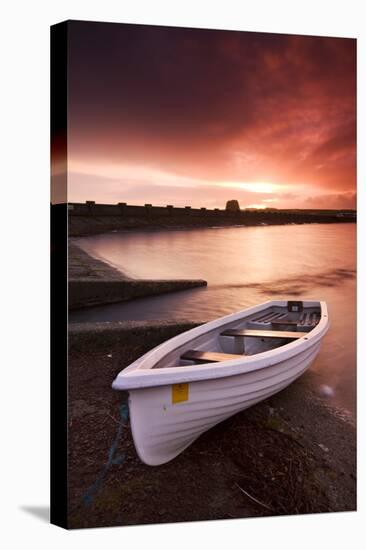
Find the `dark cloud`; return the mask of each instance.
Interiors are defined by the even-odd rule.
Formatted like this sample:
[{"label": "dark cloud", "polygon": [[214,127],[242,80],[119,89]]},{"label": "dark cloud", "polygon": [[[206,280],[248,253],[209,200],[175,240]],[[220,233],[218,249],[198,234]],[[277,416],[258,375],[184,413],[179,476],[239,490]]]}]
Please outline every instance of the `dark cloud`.
[{"label": "dark cloud", "polygon": [[69,120],[69,151],[72,158],[85,161],[136,163],[206,180],[253,181],[268,180],[295,186],[314,185],[329,189],[352,190],[355,186],[355,40],[348,39],[189,29],[135,25],[70,22]]},{"label": "dark cloud", "polygon": [[321,161],[324,160],[331,159],[351,153],[355,151],[356,137],[356,132],[355,123],[348,124],[332,129],[331,133],[328,138],[323,141],[312,153],[312,157]]}]

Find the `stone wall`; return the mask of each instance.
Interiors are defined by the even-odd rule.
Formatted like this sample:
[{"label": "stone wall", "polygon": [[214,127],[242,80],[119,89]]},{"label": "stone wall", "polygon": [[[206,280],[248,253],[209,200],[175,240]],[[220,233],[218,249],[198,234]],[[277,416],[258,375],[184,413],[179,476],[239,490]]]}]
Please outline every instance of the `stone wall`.
[{"label": "stone wall", "polygon": [[97,204],[92,200],[85,203],[69,203],[68,207],[69,215],[69,236],[78,236],[101,233],[116,230],[180,227],[184,228],[244,225],[262,225],[314,223],[336,223],[355,222],[356,218],[355,212],[349,211],[310,211],[260,210],[253,211],[245,210],[234,212],[219,209],[193,208],[188,205],[184,207],[176,207],[172,205],[156,206],[149,204],[142,206],[129,205],[125,203],[119,203],[114,205],[104,204]]}]

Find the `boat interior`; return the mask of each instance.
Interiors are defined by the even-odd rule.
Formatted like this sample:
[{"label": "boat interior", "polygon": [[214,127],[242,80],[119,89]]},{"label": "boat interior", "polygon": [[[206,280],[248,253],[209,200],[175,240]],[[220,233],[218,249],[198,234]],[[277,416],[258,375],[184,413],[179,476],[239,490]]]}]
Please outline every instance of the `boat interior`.
[{"label": "boat interior", "polygon": [[239,358],[243,356],[254,355],[286,345],[304,336],[309,332],[319,323],[321,315],[320,303],[312,302],[317,305],[306,306],[300,301],[288,301],[286,306],[279,306],[273,305],[253,314],[245,315],[241,318],[231,322],[225,322],[220,326],[205,332],[180,347],[173,350],[155,364],[154,368],[164,368],[180,366],[210,364]]}]

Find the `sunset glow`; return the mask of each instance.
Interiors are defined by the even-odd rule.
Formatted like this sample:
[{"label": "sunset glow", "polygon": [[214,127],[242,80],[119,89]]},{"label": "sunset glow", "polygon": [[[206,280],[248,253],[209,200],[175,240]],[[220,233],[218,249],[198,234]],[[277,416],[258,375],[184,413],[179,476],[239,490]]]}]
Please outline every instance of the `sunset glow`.
[{"label": "sunset glow", "polygon": [[312,208],[354,208],[356,199],[355,132],[355,71],[356,61],[355,40],[348,39],[142,26],[70,22],[68,177],[69,201],[117,202],[186,205],[223,208],[229,199],[237,199],[241,207]]},{"label": "sunset glow", "polygon": [[267,194],[268,193],[274,193],[277,191],[281,190],[281,186],[274,184],[270,183],[256,182],[252,183],[234,182],[224,182],[219,184],[225,187],[229,187],[235,189],[235,188],[240,189],[247,190],[251,192]]}]

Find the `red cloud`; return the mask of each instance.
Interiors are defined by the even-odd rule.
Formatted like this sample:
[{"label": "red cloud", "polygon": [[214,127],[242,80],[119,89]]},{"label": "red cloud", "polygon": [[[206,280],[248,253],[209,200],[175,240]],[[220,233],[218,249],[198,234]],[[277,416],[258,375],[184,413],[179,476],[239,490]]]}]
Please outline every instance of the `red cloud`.
[{"label": "red cloud", "polygon": [[266,181],[291,185],[295,193],[307,186],[319,187],[319,195],[328,193],[351,192],[355,190],[355,78],[356,42],[351,39],[331,38],[129,25],[72,22],[70,26],[69,119],[69,153],[71,158],[86,162],[139,164],[206,181]]}]

